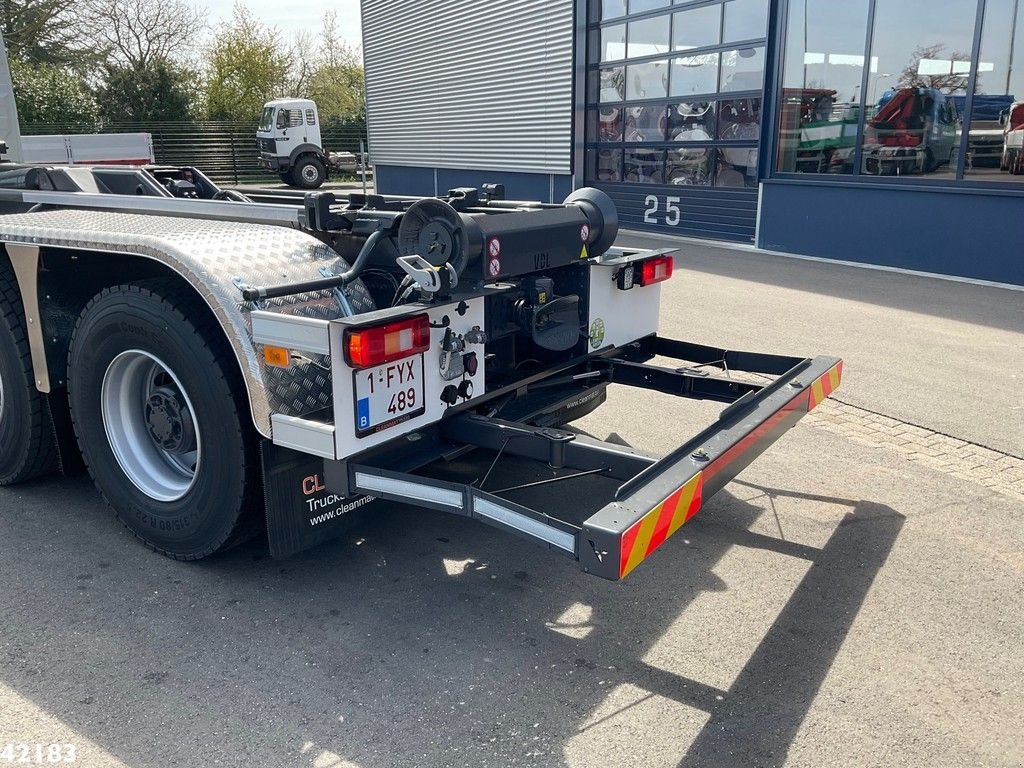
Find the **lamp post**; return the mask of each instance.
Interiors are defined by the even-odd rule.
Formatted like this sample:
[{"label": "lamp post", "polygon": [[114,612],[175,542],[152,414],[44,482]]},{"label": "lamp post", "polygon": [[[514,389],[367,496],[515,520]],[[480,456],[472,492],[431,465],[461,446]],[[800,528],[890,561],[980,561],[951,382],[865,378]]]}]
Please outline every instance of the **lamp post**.
[{"label": "lamp post", "polygon": [[1010,28],[1010,36],[1009,59],[1007,70],[1007,74],[1005,95],[1010,95],[1012,73],[1014,66],[1014,62],[1018,15],[1019,9],[1019,0],[1014,0],[1014,4],[1012,20]]}]

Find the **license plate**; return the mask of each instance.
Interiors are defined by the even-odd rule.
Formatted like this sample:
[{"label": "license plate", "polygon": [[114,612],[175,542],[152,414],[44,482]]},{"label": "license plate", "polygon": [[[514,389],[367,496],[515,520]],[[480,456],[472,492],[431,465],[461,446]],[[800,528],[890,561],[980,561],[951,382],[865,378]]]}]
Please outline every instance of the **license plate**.
[{"label": "license plate", "polygon": [[355,417],[356,434],[360,437],[387,429],[425,412],[424,389],[424,363],[422,354],[414,357],[354,372],[354,387],[356,400]]}]

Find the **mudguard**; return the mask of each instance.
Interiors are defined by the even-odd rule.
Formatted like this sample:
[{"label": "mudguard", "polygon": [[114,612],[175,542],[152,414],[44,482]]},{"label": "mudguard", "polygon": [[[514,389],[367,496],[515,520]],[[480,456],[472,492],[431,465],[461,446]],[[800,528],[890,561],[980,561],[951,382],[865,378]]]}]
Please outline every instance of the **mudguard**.
[{"label": "mudguard", "polygon": [[243,302],[240,289],[251,285],[312,280],[343,273],[350,265],[329,247],[302,231],[279,226],[115,212],[66,209],[0,216],[0,243],[23,246],[17,250],[38,262],[38,250],[49,246],[78,251],[80,260],[109,258],[114,253],[151,259],[165,265],[191,285],[213,311],[234,352],[245,383],[255,427],[265,437],[271,437],[271,413],[301,416],[331,405],[331,375],[318,359],[281,368],[267,366],[252,343],[250,313],[253,309],[270,309],[290,314],[328,320],[375,310],[373,299],[360,279],[349,284],[342,293],[321,291],[258,302]]}]

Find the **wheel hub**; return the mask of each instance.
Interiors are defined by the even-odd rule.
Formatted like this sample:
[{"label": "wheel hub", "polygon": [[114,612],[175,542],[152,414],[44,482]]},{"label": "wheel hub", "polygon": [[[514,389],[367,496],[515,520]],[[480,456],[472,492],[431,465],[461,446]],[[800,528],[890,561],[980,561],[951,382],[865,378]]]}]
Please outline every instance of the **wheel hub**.
[{"label": "wheel hub", "polygon": [[317,179],[318,175],[317,169],[312,165],[307,165],[303,167],[301,172],[303,177],[308,181],[313,181]]},{"label": "wheel hub", "polygon": [[168,387],[158,387],[150,394],[145,407],[145,416],[148,432],[158,447],[171,453],[180,454],[194,450],[195,442],[192,417],[187,407],[179,401],[177,393]]}]

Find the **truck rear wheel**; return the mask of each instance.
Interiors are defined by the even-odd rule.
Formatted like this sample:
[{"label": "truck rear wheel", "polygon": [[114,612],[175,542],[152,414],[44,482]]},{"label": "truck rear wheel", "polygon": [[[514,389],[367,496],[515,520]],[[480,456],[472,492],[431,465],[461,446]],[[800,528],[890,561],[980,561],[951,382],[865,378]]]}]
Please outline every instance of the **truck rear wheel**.
[{"label": "truck rear wheel", "polygon": [[44,397],[36,388],[28,341],[26,335],[26,321],[14,273],[4,258],[0,256],[0,485],[13,485],[53,471],[56,467],[56,449],[53,432]]},{"label": "truck rear wheel", "polygon": [[291,171],[292,182],[295,186],[306,189],[315,189],[321,186],[326,179],[327,174],[325,165],[316,157],[308,155],[299,158]]},{"label": "truck rear wheel", "polygon": [[162,280],[144,284],[118,286],[104,290],[87,305],[74,330],[69,358],[68,386],[72,417],[79,445],[96,486],[122,522],[151,548],[176,559],[201,559],[240,541],[253,529],[259,481],[254,436],[235,395],[241,385],[233,368],[234,357],[203,304],[187,289]]}]

